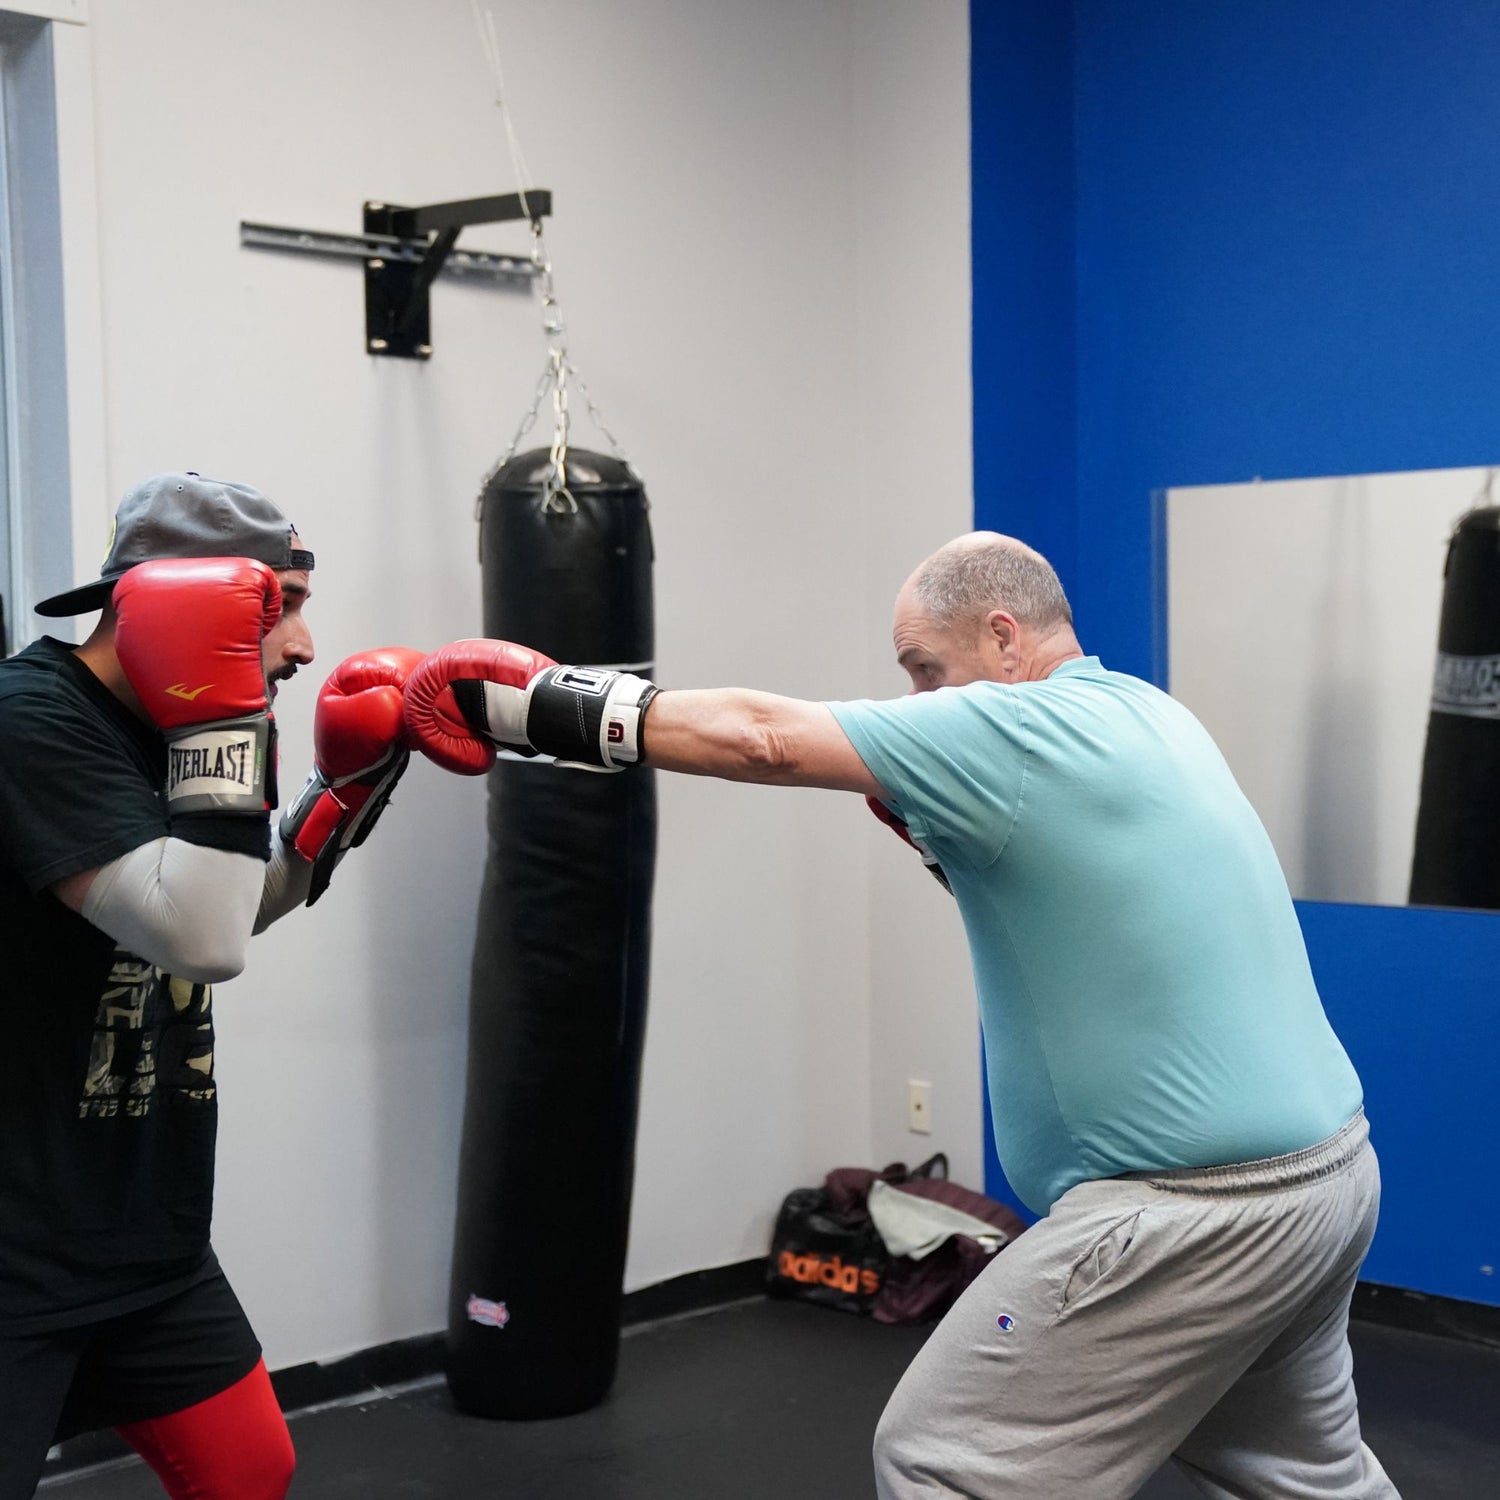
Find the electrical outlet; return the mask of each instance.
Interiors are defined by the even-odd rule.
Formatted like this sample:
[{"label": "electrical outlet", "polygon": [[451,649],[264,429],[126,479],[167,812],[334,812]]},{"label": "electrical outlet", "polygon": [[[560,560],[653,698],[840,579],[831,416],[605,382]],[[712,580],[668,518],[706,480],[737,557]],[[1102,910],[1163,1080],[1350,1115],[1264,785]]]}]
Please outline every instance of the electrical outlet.
[{"label": "electrical outlet", "polygon": [[908,1128],[911,1133],[931,1134],[931,1083],[926,1081],[908,1080]]}]

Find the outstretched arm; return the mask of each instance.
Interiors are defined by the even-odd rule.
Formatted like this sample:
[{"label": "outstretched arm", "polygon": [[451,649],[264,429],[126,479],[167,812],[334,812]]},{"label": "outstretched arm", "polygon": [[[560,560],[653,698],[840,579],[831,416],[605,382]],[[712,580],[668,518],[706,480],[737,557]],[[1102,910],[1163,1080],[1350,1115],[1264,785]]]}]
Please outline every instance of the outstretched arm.
[{"label": "outstretched arm", "polygon": [[441,766],[461,774],[479,774],[493,766],[499,746],[517,755],[547,754],[568,763],[615,771],[638,762],[662,770],[768,785],[816,787],[862,793],[876,816],[916,849],[945,888],[952,889],[935,856],[917,841],[828,705],[741,688],[661,691],[647,680],[616,670],[560,666],[540,653],[505,641],[471,640],[450,644],[424,659],[407,681],[406,722],[414,743]]},{"label": "outstretched arm", "polygon": [[452,643],[426,657],[409,678],[405,694],[407,728],[414,742],[439,765],[462,774],[481,774],[493,764],[499,747],[517,755],[545,754],[565,763],[615,770],[643,761],[659,769],[776,785],[801,785],[879,794],[882,790],[826,705],[743,689],[659,691],[650,681],[619,670],[561,666],[547,656],[511,642],[477,639]]},{"label": "outstretched arm", "polygon": [[880,797],[883,791],[826,705],[746,689],[668,690],[654,696],[646,710],[644,740],[645,762],[659,769],[774,785],[822,787]]}]

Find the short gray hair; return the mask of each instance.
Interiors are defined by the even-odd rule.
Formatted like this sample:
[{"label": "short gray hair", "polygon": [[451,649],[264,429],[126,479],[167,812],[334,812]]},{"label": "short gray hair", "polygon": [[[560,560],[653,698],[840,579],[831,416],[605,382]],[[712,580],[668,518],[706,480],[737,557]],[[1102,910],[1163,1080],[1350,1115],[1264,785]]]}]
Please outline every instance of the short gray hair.
[{"label": "short gray hair", "polygon": [[1055,570],[1042,555],[1013,539],[994,533],[975,533],[946,545],[919,567],[912,581],[913,597],[930,618],[945,626],[1001,608],[1025,626],[1041,631],[1073,623],[1072,611]]}]

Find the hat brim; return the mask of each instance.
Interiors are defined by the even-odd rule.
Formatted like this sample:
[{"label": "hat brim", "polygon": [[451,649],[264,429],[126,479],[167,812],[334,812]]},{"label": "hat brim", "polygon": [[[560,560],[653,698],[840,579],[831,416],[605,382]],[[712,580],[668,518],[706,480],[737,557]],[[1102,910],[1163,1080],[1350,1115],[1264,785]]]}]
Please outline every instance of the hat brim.
[{"label": "hat brim", "polygon": [[46,599],[34,606],[34,613],[51,618],[63,618],[103,609],[110,602],[118,577],[100,579]]},{"label": "hat brim", "polygon": [[[97,580],[51,597],[34,605],[34,613],[51,618],[63,618],[99,610],[110,602],[115,586],[136,564],[132,564]],[[270,560],[255,557],[253,553],[240,551],[220,553],[210,551],[180,554],[186,557],[241,557],[263,562],[274,570],[312,571],[315,565],[314,553],[303,548],[289,548],[284,560]]]}]

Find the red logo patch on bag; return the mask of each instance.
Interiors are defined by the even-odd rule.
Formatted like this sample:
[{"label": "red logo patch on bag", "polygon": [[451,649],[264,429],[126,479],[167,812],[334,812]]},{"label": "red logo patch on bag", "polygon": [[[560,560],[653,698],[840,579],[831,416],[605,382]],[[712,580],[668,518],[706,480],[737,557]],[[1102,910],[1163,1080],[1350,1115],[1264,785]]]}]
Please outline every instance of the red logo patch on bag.
[{"label": "red logo patch on bag", "polygon": [[466,1303],[466,1313],[470,1320],[480,1324],[503,1329],[511,1318],[505,1302],[497,1302],[471,1294]]}]

